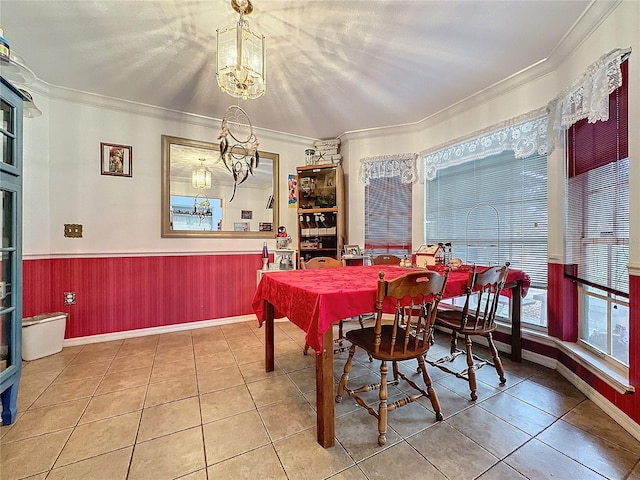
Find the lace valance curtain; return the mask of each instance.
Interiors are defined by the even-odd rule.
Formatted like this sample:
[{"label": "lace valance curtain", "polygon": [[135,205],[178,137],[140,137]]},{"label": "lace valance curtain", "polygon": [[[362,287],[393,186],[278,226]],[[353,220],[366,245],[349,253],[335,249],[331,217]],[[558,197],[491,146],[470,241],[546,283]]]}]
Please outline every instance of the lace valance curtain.
[{"label": "lace valance curtain", "polygon": [[435,179],[438,170],[500,153],[507,150],[513,150],[516,158],[525,158],[535,154],[542,155],[547,154],[547,116],[543,108],[490,127],[467,137],[463,140],[457,139],[455,143],[442,145],[420,153],[424,170],[424,179],[430,181]]},{"label": "lace valance curtain", "polygon": [[546,105],[549,117],[549,130],[550,152],[566,130],[578,121],[587,118],[589,123],[594,123],[598,121],[607,121],[609,117],[609,95],[622,85],[622,76],[620,65],[625,55],[629,53],[631,49],[616,49],[600,57],[596,62],[589,66],[580,78]]},{"label": "lace valance curtain", "polygon": [[395,177],[399,177],[402,184],[415,183],[418,177],[416,163],[417,154],[413,153],[361,158],[360,175],[360,180],[363,185],[368,186],[371,179]]}]

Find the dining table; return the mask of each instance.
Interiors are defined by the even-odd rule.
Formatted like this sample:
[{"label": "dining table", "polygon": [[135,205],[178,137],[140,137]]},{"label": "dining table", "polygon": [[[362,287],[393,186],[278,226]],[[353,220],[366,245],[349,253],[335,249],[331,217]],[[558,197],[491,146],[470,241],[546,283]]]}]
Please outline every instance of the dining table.
[{"label": "dining table", "polygon": [[[406,273],[415,272],[415,268],[386,265],[373,265],[325,269],[305,270],[269,271],[264,274],[253,297],[252,306],[261,327],[265,328],[265,370],[269,372],[275,369],[274,338],[274,320],[285,317],[305,332],[306,343],[316,352],[316,369],[317,442],[327,449],[335,444],[333,339],[333,324],[345,319],[371,313],[375,310],[375,304],[379,272],[384,272],[384,279],[390,281]],[[523,271],[510,268],[502,294],[511,297],[511,359],[521,361],[521,334],[520,330],[521,300],[526,294],[530,284],[529,276]],[[471,267],[464,265],[449,272],[442,298],[451,298],[464,295]],[[444,267],[436,266],[430,268],[443,271]]]}]

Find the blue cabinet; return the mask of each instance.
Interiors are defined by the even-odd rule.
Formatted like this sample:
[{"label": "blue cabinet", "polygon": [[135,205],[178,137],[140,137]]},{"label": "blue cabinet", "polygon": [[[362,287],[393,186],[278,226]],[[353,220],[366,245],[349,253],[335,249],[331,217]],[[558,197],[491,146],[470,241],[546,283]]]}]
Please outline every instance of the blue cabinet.
[{"label": "blue cabinet", "polygon": [[20,91],[0,76],[0,199],[2,210],[0,222],[0,393],[2,404],[2,424],[12,424],[17,414],[17,396],[21,370],[22,282],[22,139],[23,104],[24,97]]}]

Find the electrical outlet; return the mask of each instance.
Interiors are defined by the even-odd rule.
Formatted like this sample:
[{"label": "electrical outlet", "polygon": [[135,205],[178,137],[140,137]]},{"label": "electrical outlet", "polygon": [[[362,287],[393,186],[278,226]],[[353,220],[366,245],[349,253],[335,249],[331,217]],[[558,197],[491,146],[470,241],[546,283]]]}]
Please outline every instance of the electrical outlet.
[{"label": "electrical outlet", "polygon": [[64,224],[64,236],[68,238],[82,238],[83,234],[83,224]]},{"label": "electrical outlet", "polygon": [[76,293],[74,292],[64,292],[64,305],[66,306],[71,305],[75,305],[76,303]]}]

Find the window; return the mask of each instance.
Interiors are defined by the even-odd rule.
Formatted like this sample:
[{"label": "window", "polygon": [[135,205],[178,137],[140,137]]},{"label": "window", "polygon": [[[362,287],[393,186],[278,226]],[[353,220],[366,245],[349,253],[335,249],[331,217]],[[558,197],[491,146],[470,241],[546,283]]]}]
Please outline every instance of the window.
[{"label": "window", "polygon": [[371,178],[365,189],[365,249],[369,254],[376,255],[384,253],[388,253],[400,256],[411,255],[412,247],[412,183],[403,183],[400,176]]},{"label": "window", "polygon": [[[425,182],[425,220],[424,237],[426,243],[452,242],[452,256],[462,258],[466,263],[493,264],[511,262],[512,268],[524,270],[531,277],[532,287],[523,302],[523,322],[546,327],[547,246],[547,155],[534,154],[524,158],[517,158],[512,150],[502,152],[452,166],[439,170],[434,180]],[[499,315],[508,316],[508,301],[505,297]]]},{"label": "window", "polygon": [[585,119],[576,123],[568,130],[567,145],[567,206],[565,239],[567,275],[579,282],[579,333],[581,341],[628,367],[629,359],[629,289],[627,265],[629,257],[629,186],[627,61],[621,63],[622,85],[609,95],[609,120],[590,123]]}]

